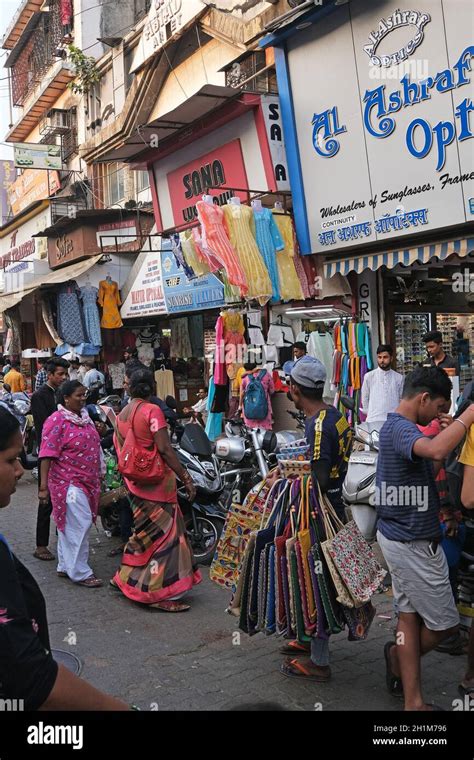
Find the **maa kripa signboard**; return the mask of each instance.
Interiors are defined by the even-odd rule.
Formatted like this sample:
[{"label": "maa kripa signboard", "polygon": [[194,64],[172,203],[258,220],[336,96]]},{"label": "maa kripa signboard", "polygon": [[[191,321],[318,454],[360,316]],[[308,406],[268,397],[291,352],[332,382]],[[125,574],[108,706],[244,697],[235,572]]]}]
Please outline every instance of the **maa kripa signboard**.
[{"label": "maa kripa signboard", "polygon": [[395,5],[390,1],[373,4],[360,0],[352,0],[351,5],[344,5],[289,41],[289,66],[307,210],[313,252],[324,252],[464,223],[474,219],[474,92],[472,64],[474,45],[471,3],[464,0],[423,0]]}]

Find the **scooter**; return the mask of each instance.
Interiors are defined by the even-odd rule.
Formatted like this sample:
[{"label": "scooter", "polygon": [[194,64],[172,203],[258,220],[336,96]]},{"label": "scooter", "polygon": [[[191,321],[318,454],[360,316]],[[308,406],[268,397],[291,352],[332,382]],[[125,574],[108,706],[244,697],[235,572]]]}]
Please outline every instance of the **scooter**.
[{"label": "scooter", "polygon": [[[379,432],[384,422],[377,423],[355,423],[354,432],[355,443],[350,454],[346,476],[342,488],[343,501],[350,509],[354,520],[365,539],[369,541],[375,540],[376,531],[377,515],[374,502],[379,441]],[[341,402],[345,408],[355,411],[355,405],[354,400],[348,397],[342,397]]]},{"label": "scooter", "polygon": [[[192,478],[196,489],[196,496],[192,504],[187,498],[186,491],[183,484],[178,480],[178,502],[183,514],[186,528],[196,562],[200,564],[211,564],[224,524],[227,514],[221,498],[224,490],[224,486],[220,471],[219,463],[211,443],[202,426],[194,421],[182,426],[176,413],[174,418],[167,416],[171,432],[171,441],[180,462]],[[175,399],[167,396],[165,403],[173,412],[177,407]]]}]

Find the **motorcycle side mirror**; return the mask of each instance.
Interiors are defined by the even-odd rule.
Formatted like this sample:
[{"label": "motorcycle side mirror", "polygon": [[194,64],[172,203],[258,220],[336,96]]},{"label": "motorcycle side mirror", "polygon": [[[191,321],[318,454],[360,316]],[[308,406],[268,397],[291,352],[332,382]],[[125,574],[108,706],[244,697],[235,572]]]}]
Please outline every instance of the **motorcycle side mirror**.
[{"label": "motorcycle side mirror", "polygon": [[353,398],[346,396],[342,396],[341,398],[341,402],[343,406],[347,409],[351,411],[355,411],[355,402]]},{"label": "motorcycle side mirror", "polygon": [[176,400],[173,396],[169,395],[165,398],[165,402],[167,406],[171,409],[177,409],[177,404]]}]

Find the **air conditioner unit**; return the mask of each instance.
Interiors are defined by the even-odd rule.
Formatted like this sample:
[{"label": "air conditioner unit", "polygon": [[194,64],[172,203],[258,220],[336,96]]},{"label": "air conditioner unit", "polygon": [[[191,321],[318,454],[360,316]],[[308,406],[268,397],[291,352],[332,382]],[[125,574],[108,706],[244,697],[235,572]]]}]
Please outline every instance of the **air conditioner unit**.
[{"label": "air conditioner unit", "polygon": [[62,109],[53,108],[46,112],[40,122],[40,133],[44,135],[65,134],[71,129],[70,111]]}]

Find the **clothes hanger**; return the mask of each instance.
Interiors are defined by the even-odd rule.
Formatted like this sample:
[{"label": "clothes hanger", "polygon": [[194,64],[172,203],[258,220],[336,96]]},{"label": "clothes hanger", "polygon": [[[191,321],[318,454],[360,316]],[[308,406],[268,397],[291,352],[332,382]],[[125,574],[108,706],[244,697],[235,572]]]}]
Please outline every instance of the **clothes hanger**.
[{"label": "clothes hanger", "polygon": [[276,321],[274,322],[269,323],[274,326],[281,326],[292,327],[290,324],[283,322],[283,317],[280,313],[276,319]]}]

